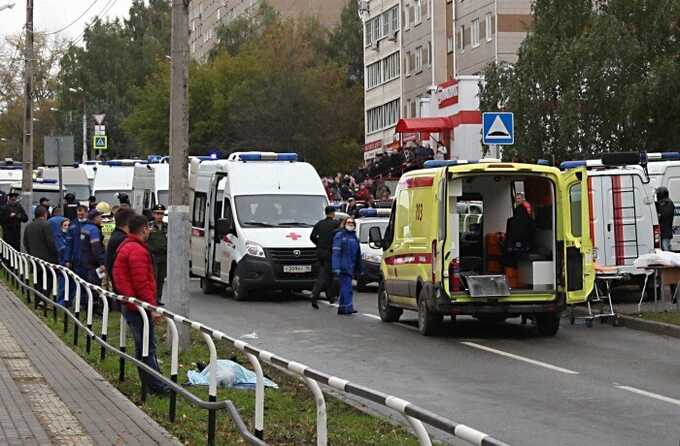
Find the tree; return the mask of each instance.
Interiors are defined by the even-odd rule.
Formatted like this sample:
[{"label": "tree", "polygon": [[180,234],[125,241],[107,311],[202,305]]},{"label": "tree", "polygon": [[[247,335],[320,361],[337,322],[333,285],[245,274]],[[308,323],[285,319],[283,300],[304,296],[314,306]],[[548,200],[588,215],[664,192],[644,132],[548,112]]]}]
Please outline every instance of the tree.
[{"label": "tree", "polygon": [[349,0],[341,13],[340,23],[332,31],[329,38],[328,49],[329,58],[343,66],[347,66],[347,78],[349,83],[363,85],[364,78],[363,37],[363,26],[358,13],[357,6],[357,2],[353,0]]},{"label": "tree", "polygon": [[537,0],[533,7],[534,27],[520,48],[518,61],[513,67],[507,64],[491,65],[485,71],[485,83],[481,86],[480,101],[482,110],[506,109],[515,112],[515,145],[504,152],[509,158],[521,160],[551,159],[555,162],[570,158],[587,158],[608,151],[639,150],[659,151],[680,144],[680,135],[669,130],[680,124],[680,105],[666,93],[680,86],[680,37],[676,18],[680,12],[680,0],[663,0],[655,2],[644,0],[610,0],[606,2],[586,0],[563,2],[556,0]]}]

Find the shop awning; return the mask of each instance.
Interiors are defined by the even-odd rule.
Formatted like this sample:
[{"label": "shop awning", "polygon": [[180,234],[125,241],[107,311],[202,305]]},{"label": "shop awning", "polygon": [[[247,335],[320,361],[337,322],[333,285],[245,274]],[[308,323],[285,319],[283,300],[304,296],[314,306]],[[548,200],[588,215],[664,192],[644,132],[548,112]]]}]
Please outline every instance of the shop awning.
[{"label": "shop awning", "polygon": [[449,118],[439,117],[436,118],[423,118],[401,119],[398,121],[395,131],[397,133],[407,133],[424,132],[435,133],[453,128]]}]

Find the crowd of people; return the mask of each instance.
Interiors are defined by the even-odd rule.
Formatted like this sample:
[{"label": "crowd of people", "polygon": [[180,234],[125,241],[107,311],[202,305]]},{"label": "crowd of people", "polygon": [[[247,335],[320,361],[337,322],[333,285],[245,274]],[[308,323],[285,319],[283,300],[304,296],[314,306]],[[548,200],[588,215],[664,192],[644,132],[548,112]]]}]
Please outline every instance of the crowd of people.
[{"label": "crowd of people", "polygon": [[[163,221],[165,206],[157,205],[151,211],[151,216],[137,214],[130,206],[127,196],[120,194],[119,198],[120,204],[112,207],[107,202],[98,202],[93,196],[87,205],[77,203],[73,194],[67,194],[63,207],[52,207],[46,198],[42,198],[33,210],[33,220],[26,225],[22,235],[21,224],[28,222],[28,216],[17,200],[19,194],[9,193],[6,205],[0,207],[0,224],[3,230],[3,240],[20,252],[23,238],[23,247],[28,254],[48,262],[68,267],[81,279],[89,283],[103,287],[121,295],[133,297],[153,305],[162,305],[162,288],[166,276],[167,236],[167,224]],[[143,319],[136,306],[128,304],[121,308],[134,339],[137,359],[142,360]],[[57,302],[63,306],[72,306],[75,298],[77,283],[67,288],[63,277],[59,274]],[[168,392],[166,384],[140,370],[140,376],[149,392],[163,394]],[[153,324],[149,325],[149,353],[145,364],[159,371],[155,353],[155,339]],[[45,296],[49,296],[53,285],[51,275],[47,275],[47,286],[39,289]],[[161,316],[154,312],[148,312],[149,321],[157,321]]]},{"label": "crowd of people", "polygon": [[350,173],[338,173],[334,176],[324,177],[322,181],[330,202],[338,204],[337,209],[352,215],[356,215],[356,211],[363,207],[373,207],[382,202],[390,202],[393,192],[387,184],[388,180],[397,180],[405,172],[422,168],[425,162],[443,154],[435,154],[430,147],[408,143],[403,150],[389,154],[379,154],[365,166],[356,168]]}]

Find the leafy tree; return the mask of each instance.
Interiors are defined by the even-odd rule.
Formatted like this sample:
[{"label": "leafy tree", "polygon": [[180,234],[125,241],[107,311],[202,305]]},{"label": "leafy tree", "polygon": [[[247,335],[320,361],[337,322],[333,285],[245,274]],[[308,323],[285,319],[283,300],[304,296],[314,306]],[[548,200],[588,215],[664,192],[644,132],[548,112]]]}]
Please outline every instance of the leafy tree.
[{"label": "leafy tree", "polygon": [[680,135],[669,130],[680,124],[680,105],[668,92],[680,87],[680,37],[676,19],[680,11],[680,0],[617,0],[601,1],[581,0],[566,2],[555,0],[537,0],[533,6],[534,28],[521,46],[518,61],[514,66],[505,64],[489,66],[485,72],[485,81],[480,94],[482,110],[507,109],[515,112],[516,144],[504,152],[510,158],[524,160],[548,158],[556,162],[564,159],[592,157],[606,151],[639,150],[658,151],[680,144]]},{"label": "leafy tree", "polygon": [[364,73],[363,44],[363,26],[358,14],[357,7],[357,2],[353,0],[349,0],[342,11],[340,22],[332,31],[329,38],[328,48],[328,52],[330,59],[342,65],[347,67],[347,77],[349,83],[363,85]]}]

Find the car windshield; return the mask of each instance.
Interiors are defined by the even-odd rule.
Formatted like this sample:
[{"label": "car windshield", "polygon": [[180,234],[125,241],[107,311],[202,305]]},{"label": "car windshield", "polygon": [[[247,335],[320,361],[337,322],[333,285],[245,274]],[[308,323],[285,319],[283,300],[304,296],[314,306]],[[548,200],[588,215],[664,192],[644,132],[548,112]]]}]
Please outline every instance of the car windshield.
[{"label": "car windshield", "polygon": [[238,221],[242,227],[300,227],[311,226],[324,217],[324,209],[327,204],[327,198],[322,196],[286,195],[254,195],[250,196],[235,196],[235,204]]},{"label": "car windshield", "polygon": [[369,243],[369,232],[372,227],[379,227],[383,236],[388,225],[388,221],[376,221],[374,222],[362,222],[360,226],[360,231],[359,235],[360,243]]}]

